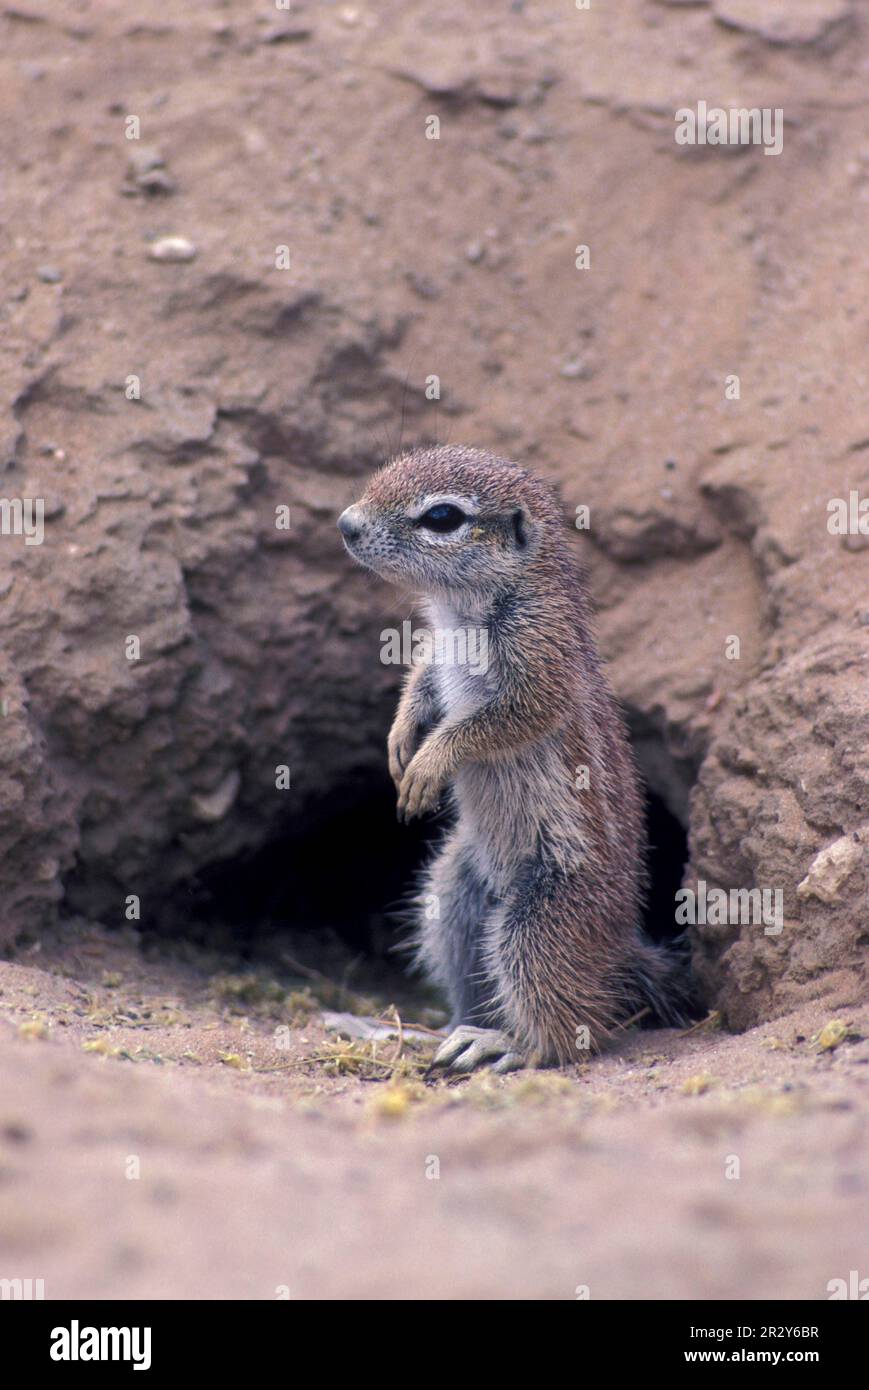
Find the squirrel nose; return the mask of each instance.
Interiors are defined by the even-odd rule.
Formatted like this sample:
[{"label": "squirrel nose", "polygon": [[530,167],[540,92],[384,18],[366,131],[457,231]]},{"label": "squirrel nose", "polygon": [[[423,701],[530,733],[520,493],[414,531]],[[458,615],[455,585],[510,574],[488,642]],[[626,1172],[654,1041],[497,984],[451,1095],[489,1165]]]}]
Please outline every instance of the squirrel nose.
[{"label": "squirrel nose", "polygon": [[337,523],[338,528],[346,541],[352,541],[358,538],[361,532],[361,519],[357,506],[350,506],[339,517]]}]

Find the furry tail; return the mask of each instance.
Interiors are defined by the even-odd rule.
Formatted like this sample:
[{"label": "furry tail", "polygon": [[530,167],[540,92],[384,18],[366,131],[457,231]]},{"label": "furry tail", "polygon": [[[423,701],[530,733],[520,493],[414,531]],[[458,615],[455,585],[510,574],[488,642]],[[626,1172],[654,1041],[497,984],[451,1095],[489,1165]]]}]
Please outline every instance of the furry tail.
[{"label": "furry tail", "polygon": [[643,1021],[666,1027],[685,1027],[696,1019],[701,1010],[701,1006],[696,984],[691,973],[690,947],[686,933],[671,942],[660,945],[643,936],[631,963],[630,997],[636,1012],[649,1007],[652,1011],[653,1018]]}]

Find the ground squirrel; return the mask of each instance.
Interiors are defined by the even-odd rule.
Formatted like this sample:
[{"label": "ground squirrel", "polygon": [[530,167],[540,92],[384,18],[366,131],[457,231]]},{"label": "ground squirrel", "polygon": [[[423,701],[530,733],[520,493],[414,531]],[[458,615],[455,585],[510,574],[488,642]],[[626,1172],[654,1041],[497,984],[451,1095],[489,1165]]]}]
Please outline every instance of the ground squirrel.
[{"label": "ground squirrel", "polygon": [[[552,489],[525,469],[480,450],[445,445],[405,452],[374,475],[360,501],[343,512],[337,523],[352,557],[379,575],[423,593],[434,658],[411,666],[388,740],[389,768],[398,790],[399,816],[408,819],[451,803],[456,818],[425,874],[416,906],[418,959],[431,978],[446,990],[453,1012],[450,1035],[435,1056],[435,1065],[465,1072],[484,1062],[503,1072],[528,1064],[575,1061],[599,1048],[616,1025],[649,1006],[660,1022],[682,1023],[689,997],[682,960],[644,938],[639,925],[645,857],[641,790],[624,726],[594,644],[586,582],[569,548],[565,525]],[[462,660],[460,633],[465,632],[476,661]]]}]

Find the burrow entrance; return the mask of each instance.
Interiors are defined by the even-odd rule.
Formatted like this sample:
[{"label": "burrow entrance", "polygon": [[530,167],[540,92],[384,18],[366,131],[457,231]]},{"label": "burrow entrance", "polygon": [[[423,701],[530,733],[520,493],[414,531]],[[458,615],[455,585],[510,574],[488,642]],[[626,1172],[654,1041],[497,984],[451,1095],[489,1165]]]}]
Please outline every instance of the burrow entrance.
[{"label": "burrow entrance", "polygon": [[[212,940],[216,922],[245,960],[271,954],[276,939],[295,939],[309,959],[338,946],[386,970],[402,974],[402,910],[414,888],[415,876],[442,832],[436,823],[401,825],[396,820],[394,788],[387,778],[349,800],[337,794],[323,801],[302,832],[267,845],[255,853],[216,866],[200,875],[189,898],[190,921]],[[646,803],[650,887],[643,924],[655,941],[671,939],[681,930],[675,923],[674,902],[688,856],[686,831],[660,795],[648,789]]]}]

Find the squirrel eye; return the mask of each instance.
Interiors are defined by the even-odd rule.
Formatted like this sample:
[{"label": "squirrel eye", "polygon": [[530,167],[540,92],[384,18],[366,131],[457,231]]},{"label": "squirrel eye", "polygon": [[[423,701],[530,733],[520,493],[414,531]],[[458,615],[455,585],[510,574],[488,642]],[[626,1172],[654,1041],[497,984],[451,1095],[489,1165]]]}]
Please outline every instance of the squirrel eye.
[{"label": "squirrel eye", "polygon": [[435,532],[444,533],[456,530],[467,518],[464,512],[457,506],[447,503],[435,504],[418,518],[417,524]]}]

